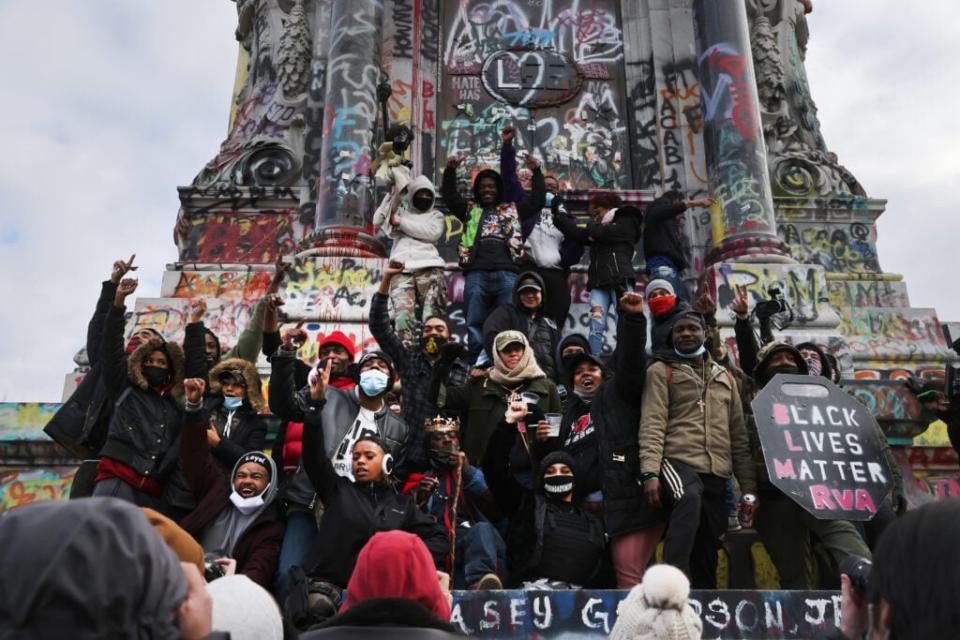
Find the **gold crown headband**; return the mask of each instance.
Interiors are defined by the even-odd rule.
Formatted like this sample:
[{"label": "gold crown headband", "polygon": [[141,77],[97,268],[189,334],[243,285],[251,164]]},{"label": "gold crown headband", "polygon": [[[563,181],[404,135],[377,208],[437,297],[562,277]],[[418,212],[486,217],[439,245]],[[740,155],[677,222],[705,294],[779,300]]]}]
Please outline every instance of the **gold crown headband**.
[{"label": "gold crown headband", "polygon": [[425,420],[424,429],[426,433],[447,433],[452,432],[459,433],[460,424],[458,418],[454,417],[447,418],[437,415],[436,417]]}]

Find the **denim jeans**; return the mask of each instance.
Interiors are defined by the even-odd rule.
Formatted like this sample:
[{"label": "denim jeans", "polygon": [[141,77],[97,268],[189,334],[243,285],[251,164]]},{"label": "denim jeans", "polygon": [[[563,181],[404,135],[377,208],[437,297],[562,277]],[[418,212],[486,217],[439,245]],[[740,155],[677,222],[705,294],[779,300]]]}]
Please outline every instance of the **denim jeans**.
[{"label": "denim jeans", "polygon": [[483,347],[483,335],[482,328],[485,320],[496,307],[511,303],[513,299],[513,290],[517,277],[517,273],[505,270],[493,271],[478,271],[469,271],[465,276],[464,297],[468,335],[468,355],[471,362],[475,361]]},{"label": "denim jeans", "polygon": [[506,548],[503,540],[493,524],[486,522],[478,522],[468,527],[458,527],[456,541],[457,568],[456,573],[459,578],[462,567],[463,584],[457,586],[464,588],[479,581],[485,574],[491,573],[499,575],[504,580],[505,558]]},{"label": "denim jeans", "polygon": [[[617,317],[618,302],[615,290],[608,288],[598,288],[590,291],[590,317],[588,341],[592,355],[601,356],[606,328],[606,323],[608,311],[611,307],[615,318]],[[596,311],[598,307],[600,311]]]},{"label": "denim jeans", "polygon": [[683,282],[679,275],[679,270],[676,265],[670,258],[662,256],[655,256],[647,259],[646,266],[646,271],[651,279],[663,279],[670,283],[673,287],[678,300],[684,300],[689,302],[687,291]]},{"label": "denim jeans", "polygon": [[317,532],[316,520],[313,513],[297,509],[287,513],[287,524],[279,555],[277,573],[275,579],[274,594],[279,602],[284,602],[289,579],[288,574],[290,567],[303,564],[314,543]]}]

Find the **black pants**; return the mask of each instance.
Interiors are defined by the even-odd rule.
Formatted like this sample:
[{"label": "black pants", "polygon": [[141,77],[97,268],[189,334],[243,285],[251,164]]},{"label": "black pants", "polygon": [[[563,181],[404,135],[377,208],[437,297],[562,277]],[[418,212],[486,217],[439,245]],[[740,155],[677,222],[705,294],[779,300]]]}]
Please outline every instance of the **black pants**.
[{"label": "black pants", "polygon": [[568,279],[568,274],[567,270],[535,268],[537,273],[543,279],[545,290],[542,295],[545,301],[544,308],[544,315],[553,320],[562,334],[566,322],[571,304],[570,289]]},{"label": "black pants", "polygon": [[661,476],[662,495],[669,510],[668,524],[664,544],[664,562],[675,566],[687,575],[694,589],[716,589],[717,552],[721,544],[721,537],[727,529],[727,507],[725,501],[726,478],[700,473],[683,463],[665,460]]}]

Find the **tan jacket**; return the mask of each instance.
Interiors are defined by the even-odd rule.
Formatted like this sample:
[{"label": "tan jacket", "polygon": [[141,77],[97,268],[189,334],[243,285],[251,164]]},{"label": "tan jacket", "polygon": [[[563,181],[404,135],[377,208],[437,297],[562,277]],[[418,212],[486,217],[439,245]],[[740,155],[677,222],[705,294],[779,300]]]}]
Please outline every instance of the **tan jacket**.
[{"label": "tan jacket", "polygon": [[[698,403],[703,385],[697,370],[687,363],[657,361],[648,368],[644,385],[639,443],[642,473],[659,473],[664,456],[684,463],[699,472],[727,478],[735,474],[743,492],[756,492],[756,478],[739,390],[734,378],[720,365],[708,358],[707,388],[703,412]],[[668,366],[671,370],[668,389]]]}]

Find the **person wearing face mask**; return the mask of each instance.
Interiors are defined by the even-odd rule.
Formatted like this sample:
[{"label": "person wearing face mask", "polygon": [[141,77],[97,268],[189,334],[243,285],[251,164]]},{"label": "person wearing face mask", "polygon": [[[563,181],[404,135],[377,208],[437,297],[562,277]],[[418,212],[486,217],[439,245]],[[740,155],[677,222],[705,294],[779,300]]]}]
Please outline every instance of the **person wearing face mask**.
[{"label": "person wearing face mask", "polygon": [[[753,524],[778,571],[781,589],[813,589],[814,563],[811,538],[815,537],[826,547],[838,566],[850,555],[870,558],[870,551],[854,525],[847,521],[817,519],[783,493],[770,482],[763,456],[756,420],[751,412],[747,416],[747,426],[758,483],[759,504],[754,514]],[[809,375],[807,362],[796,348],[781,342],[771,342],[759,350],[753,377],[757,394],[776,374]]]},{"label": "person wearing face mask", "polygon": [[301,407],[296,398],[296,390],[306,387],[309,377],[330,364],[330,388],[346,391],[356,388],[356,379],[353,361],[356,348],[350,338],[340,331],[333,331],[318,339],[318,363],[314,368],[296,356],[298,352],[307,342],[309,334],[301,327],[290,328],[281,339],[277,305],[275,300],[268,309],[264,325],[263,350],[271,364],[273,373],[269,383],[269,409],[281,420],[272,448],[273,458],[282,475],[280,494],[286,512],[287,527],[279,561],[274,593],[281,602],[287,591],[290,567],[300,565],[316,536],[315,493],[300,463],[301,459],[304,419]]},{"label": "person wearing face mask", "polygon": [[412,473],[405,480],[403,492],[413,495],[418,506],[445,526],[455,553],[447,558],[445,569],[453,577],[454,587],[484,590],[502,589],[501,574],[505,566],[505,545],[494,524],[503,517],[489,489],[482,471],[470,463],[466,455],[460,451],[459,422],[458,418],[445,418],[438,415],[427,421],[425,428],[431,467],[424,473]]},{"label": "person wearing face mask", "polygon": [[674,357],[673,348],[670,339],[671,328],[674,320],[678,315],[692,311],[691,307],[686,301],[677,298],[674,287],[670,282],[664,279],[655,279],[648,282],[645,289],[645,293],[652,322],[651,329],[651,352],[655,357],[668,359]]},{"label": "person wearing face mask", "polygon": [[378,290],[372,297],[368,323],[370,332],[383,352],[391,358],[396,367],[401,386],[403,420],[411,430],[403,469],[409,471],[421,471],[429,467],[423,428],[425,421],[437,414],[436,401],[429,397],[429,382],[436,367],[443,366],[448,368],[450,385],[458,385],[466,382],[470,371],[469,364],[462,358],[463,346],[451,340],[449,325],[445,317],[436,315],[428,316],[423,319],[419,343],[415,348],[406,346],[391,324],[388,309],[388,296],[394,279],[403,273],[404,265],[391,260],[385,268]]},{"label": "person wearing face mask", "polygon": [[[113,304],[118,286],[124,275],[135,269],[133,255],[127,260],[118,260],[114,262],[110,278],[102,283],[100,296],[88,326],[85,348],[90,368],[77,387],[54,415],[44,428],[44,432],[74,456],[83,460],[73,480],[70,491],[71,500],[92,495],[99,460],[98,455],[105,441],[112,410],[102,378],[102,366],[100,361],[103,330],[107,315]],[[141,328],[134,332],[126,344],[123,357],[128,356],[142,343],[152,338],[164,339],[159,333],[150,328]]]},{"label": "person wearing face mask", "polygon": [[[524,261],[533,266],[544,283],[544,314],[559,327],[565,326],[571,301],[568,279],[571,267],[579,262],[584,250],[583,245],[572,238],[566,238],[553,222],[555,216],[569,217],[563,200],[559,195],[559,182],[554,175],[548,174],[543,178],[546,190],[543,209],[536,215],[521,217],[521,230],[524,241]],[[514,150],[511,144],[505,147],[508,151],[507,156],[501,155],[501,172],[505,194],[508,200],[520,201],[525,195],[518,173]],[[512,127],[506,127],[504,133],[512,138],[514,134]]]},{"label": "person wearing face mask", "polygon": [[[556,385],[548,379],[538,364],[525,335],[517,331],[504,331],[496,336],[493,346],[494,364],[480,380],[455,386],[449,385],[444,367],[436,367],[430,391],[431,398],[438,398],[442,392],[445,396],[440,408],[445,411],[466,413],[466,421],[462,434],[461,447],[470,460],[485,468],[485,456],[489,440],[501,422],[511,401],[523,397],[528,407],[536,406],[540,413],[559,412],[561,407]],[[519,445],[511,455],[513,471],[530,475],[530,460],[528,449]],[[509,514],[510,510],[495,489],[494,494],[502,508]],[[529,485],[529,477],[524,481]]]},{"label": "person wearing face mask", "polygon": [[113,406],[104,446],[101,450],[93,495],[117,497],[141,506],[163,508],[159,501],[165,478],[174,466],[177,451],[173,446],[179,433],[182,412],[175,398],[182,394],[183,366],[183,353],[178,345],[153,337],[143,342],[127,357],[123,337],[127,297],[136,290],[137,280],[125,278],[118,285],[113,303],[105,318],[100,354],[102,369],[101,375],[108,400]]},{"label": "person wearing face mask", "polygon": [[[462,159],[455,156],[448,157],[442,180],[441,192],[450,214],[462,222],[464,227],[459,246],[460,265],[465,275],[464,298],[468,331],[468,345],[469,360],[474,363],[483,346],[482,325],[490,311],[497,306],[509,303],[523,253],[522,220],[539,214],[544,205],[545,185],[539,161],[528,153],[523,161],[532,174],[532,188],[530,194],[514,194],[515,200],[508,199],[500,173],[491,169],[483,169],[477,173],[473,183],[473,198],[468,202],[458,192],[457,170]],[[511,160],[516,167],[512,127],[506,127],[502,132],[501,171]]]},{"label": "person wearing face mask", "polygon": [[577,589],[590,585],[598,574],[605,554],[605,542],[603,525],[597,517],[582,508],[576,489],[577,480],[575,462],[569,454],[563,451],[555,451],[545,456],[539,465],[533,492],[528,492],[516,516],[512,518],[508,535],[508,564],[511,581],[525,589],[538,590]]},{"label": "person wearing face mask", "polygon": [[646,328],[642,295],[627,292],[620,301],[621,318],[618,328],[616,351],[611,359],[614,369],[607,372],[600,361],[585,351],[572,354],[565,362],[572,394],[565,403],[558,437],[551,437],[547,426],[537,426],[538,455],[561,449],[572,456],[578,468],[578,491],[584,498],[584,508],[603,516],[611,547],[618,588],[630,588],[641,581],[649,558],[659,541],[663,530],[662,515],[645,503],[638,481],[639,467],[638,431],[643,386],[647,365],[645,354]]},{"label": "person wearing face mask", "polygon": [[557,364],[557,387],[561,402],[565,402],[572,392],[572,387],[569,386],[572,373],[570,365],[578,354],[589,353],[590,347],[586,337],[578,333],[572,333],[563,337],[558,344],[554,359]]},{"label": "person wearing face mask", "polygon": [[[908,506],[904,489],[903,476],[899,464],[893,455],[884,433],[878,427],[878,435],[894,481],[894,489],[891,495],[886,497],[878,506],[874,517],[868,521],[854,524],[863,534],[868,546],[873,550],[885,529],[895,520],[897,516],[906,512]],[[832,381],[835,373],[831,362],[823,348],[813,342],[805,342],[795,346],[807,365],[809,375],[826,377]]]},{"label": "person wearing face mask", "polygon": [[[230,473],[236,462],[244,453],[263,449],[266,440],[267,426],[265,418],[258,413],[263,404],[260,378],[255,366],[249,361],[237,357],[219,362],[208,374],[212,381],[204,396],[204,408],[210,419],[207,431],[208,445],[212,454],[224,473]],[[197,506],[179,460],[166,481],[162,497],[170,516],[177,521]]]},{"label": "person wearing face mask", "polygon": [[557,368],[554,359],[559,337],[559,329],[552,319],[545,314],[547,299],[546,289],[543,279],[535,272],[527,271],[520,274],[514,288],[513,303],[497,307],[483,324],[484,352],[481,357],[483,364],[489,363],[494,340],[499,333],[509,330],[519,331],[525,335],[532,348],[538,364],[550,379],[557,380]]},{"label": "person wearing face mask", "polygon": [[[327,410],[337,397],[328,386],[330,370],[329,366],[311,378],[301,398],[305,417],[303,467],[325,508],[318,527],[318,533],[303,566],[311,580],[308,595],[291,591],[287,606],[297,611],[301,626],[335,615],[340,596],[349,579],[360,551],[375,532],[399,529],[418,535],[428,547],[438,569],[442,568],[449,546],[446,530],[430,516],[419,510],[412,497],[398,492],[389,478],[393,468],[392,447],[374,433],[368,431],[351,441],[348,460],[349,468],[345,473],[335,467],[336,458],[330,453],[342,440],[336,434],[336,424],[327,422],[336,415]],[[368,378],[361,378],[360,387],[369,386]],[[334,434],[333,441],[328,440],[328,434]]]},{"label": "person wearing face mask", "polygon": [[726,484],[731,475],[735,475],[744,494],[756,494],[756,478],[738,385],[732,375],[714,361],[705,348],[705,322],[700,314],[689,312],[675,317],[671,335],[674,357],[654,362],[647,371],[643,392],[640,432],[640,468],[646,500],[654,508],[666,508],[668,520],[664,549],[664,561],[681,569],[696,588],[716,588],[717,553],[721,537],[727,530]]},{"label": "person wearing face mask", "polygon": [[179,453],[185,475],[198,505],[179,522],[180,526],[197,540],[208,555],[213,554],[220,558],[234,558],[237,562],[236,571],[268,589],[272,586],[285,527],[281,508],[277,501],[278,474],[272,459],[262,451],[246,452],[237,459],[229,475],[223,472],[208,444],[209,415],[204,408],[203,395],[206,385],[202,377],[185,380],[186,406]]},{"label": "person wearing face mask", "polygon": [[403,265],[402,272],[394,276],[389,294],[394,310],[394,320],[397,334],[405,346],[412,347],[417,341],[417,329],[422,319],[445,313],[447,302],[447,292],[445,276],[445,263],[436,246],[445,231],[444,214],[435,208],[436,194],[434,185],[427,176],[419,175],[407,185],[397,183],[393,185],[393,194],[386,194],[381,204],[374,214],[373,225],[381,229],[393,242],[389,261]]}]

